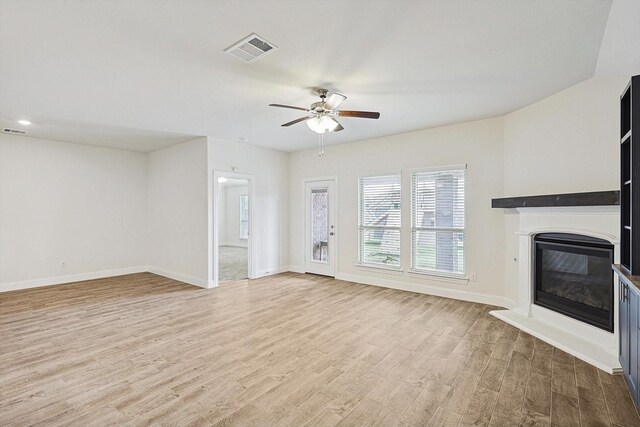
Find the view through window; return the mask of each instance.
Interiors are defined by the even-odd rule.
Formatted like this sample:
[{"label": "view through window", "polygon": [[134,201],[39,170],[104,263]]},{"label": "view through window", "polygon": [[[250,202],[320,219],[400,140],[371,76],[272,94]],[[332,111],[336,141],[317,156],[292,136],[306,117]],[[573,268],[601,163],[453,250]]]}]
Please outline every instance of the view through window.
[{"label": "view through window", "polygon": [[401,192],[401,182],[400,175],[389,175],[387,176],[365,177],[359,179],[359,261],[363,264],[383,265],[394,268],[400,268]]},{"label": "view through window", "polygon": [[463,166],[456,169],[414,173],[411,176],[411,189],[412,219],[411,231],[412,237],[412,269],[420,271],[433,271],[457,274],[464,274],[465,216],[465,171]]}]

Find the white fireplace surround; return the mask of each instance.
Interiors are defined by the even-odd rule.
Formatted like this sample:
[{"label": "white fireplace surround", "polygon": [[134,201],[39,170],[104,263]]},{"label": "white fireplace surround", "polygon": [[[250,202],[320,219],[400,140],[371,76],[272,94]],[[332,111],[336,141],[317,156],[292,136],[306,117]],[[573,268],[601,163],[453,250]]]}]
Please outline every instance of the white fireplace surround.
[{"label": "white fireplace surround", "polygon": [[605,371],[612,374],[622,372],[618,359],[618,294],[617,277],[614,277],[614,332],[611,333],[575,319],[533,304],[533,237],[540,233],[569,233],[585,235],[605,240],[614,245],[614,261],[618,264],[620,255],[619,234],[620,206],[577,206],[568,207],[518,208],[519,217],[518,244],[518,282],[514,285],[518,287],[515,305],[511,310],[498,310],[491,312],[492,315]]}]

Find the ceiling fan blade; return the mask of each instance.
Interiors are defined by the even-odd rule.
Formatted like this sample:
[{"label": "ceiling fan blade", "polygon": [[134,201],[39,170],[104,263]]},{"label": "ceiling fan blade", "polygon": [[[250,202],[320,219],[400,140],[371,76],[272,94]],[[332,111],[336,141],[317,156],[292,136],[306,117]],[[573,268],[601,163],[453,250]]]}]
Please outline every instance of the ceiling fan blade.
[{"label": "ceiling fan blade", "polygon": [[379,112],[356,111],[338,111],[335,113],[337,113],[339,117],[349,117],[362,118],[377,119],[381,116]]},{"label": "ceiling fan blade", "polygon": [[332,132],[338,132],[344,130],[344,128],[337,120],[333,119],[337,124],[336,128],[333,129]]},{"label": "ceiling fan blade", "polygon": [[269,106],[276,107],[292,109],[304,111],[310,111],[309,109],[305,108],[292,106],[280,104],[269,104]]},{"label": "ceiling fan blade", "polygon": [[329,96],[327,100],[325,101],[324,108],[328,110],[333,110],[339,106],[340,104],[346,100],[346,96],[337,93],[333,93],[333,94]]},{"label": "ceiling fan blade", "polygon": [[308,120],[311,117],[306,116],[301,118],[300,118],[286,123],[281,125],[283,127],[287,127],[298,123],[304,121]]}]

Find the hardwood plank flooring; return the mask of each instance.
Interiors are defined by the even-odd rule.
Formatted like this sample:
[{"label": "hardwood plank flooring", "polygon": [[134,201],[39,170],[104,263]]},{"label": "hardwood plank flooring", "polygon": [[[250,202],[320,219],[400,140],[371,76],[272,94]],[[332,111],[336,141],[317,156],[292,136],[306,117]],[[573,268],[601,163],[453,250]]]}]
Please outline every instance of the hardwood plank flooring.
[{"label": "hardwood plank flooring", "polygon": [[288,273],[256,280],[232,282],[208,291],[146,273],[0,294],[0,426],[139,426],[445,426],[640,426],[640,421],[622,377],[607,374],[489,315],[491,306],[340,281],[318,276]]}]

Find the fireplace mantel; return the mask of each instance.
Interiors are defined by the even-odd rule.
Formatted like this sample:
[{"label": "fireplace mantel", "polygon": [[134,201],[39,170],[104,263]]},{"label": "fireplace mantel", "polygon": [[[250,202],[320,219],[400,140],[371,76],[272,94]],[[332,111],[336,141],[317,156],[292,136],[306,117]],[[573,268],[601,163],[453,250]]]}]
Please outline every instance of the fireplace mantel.
[{"label": "fireplace mantel", "polygon": [[609,373],[619,373],[621,368],[617,357],[618,327],[615,321],[617,317],[617,286],[614,286],[614,329],[613,333],[598,328],[539,306],[533,303],[533,240],[538,233],[566,233],[579,234],[599,238],[610,242],[614,247],[614,263],[619,262],[620,247],[619,238],[620,212],[619,207],[614,204],[602,205],[562,206],[557,204],[550,206],[517,206],[518,226],[514,236],[517,240],[517,256],[513,257],[517,265],[517,280],[511,286],[515,285],[515,292],[511,294],[514,299],[509,310],[494,310],[491,314],[518,328],[571,354]]},{"label": "fireplace mantel", "polygon": [[555,194],[496,198],[492,199],[492,208],[515,208],[538,207],[559,207],[582,206],[608,206],[620,204],[620,193],[617,189],[610,191],[605,191]]}]

